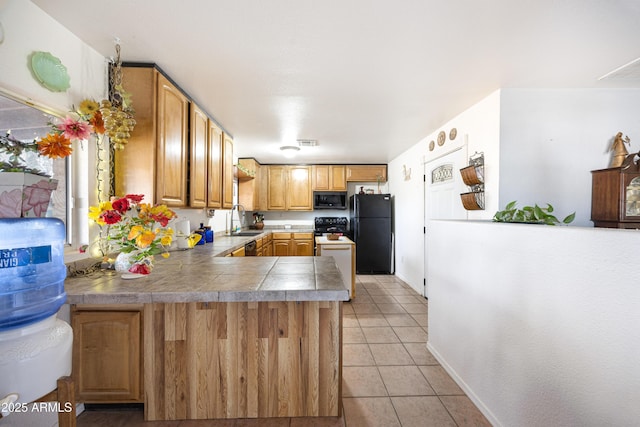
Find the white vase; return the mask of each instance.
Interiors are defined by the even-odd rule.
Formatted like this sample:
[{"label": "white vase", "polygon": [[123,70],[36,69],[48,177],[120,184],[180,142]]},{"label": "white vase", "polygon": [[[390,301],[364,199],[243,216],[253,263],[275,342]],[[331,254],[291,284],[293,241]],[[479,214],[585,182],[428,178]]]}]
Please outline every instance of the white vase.
[{"label": "white vase", "polygon": [[135,250],[131,252],[127,253],[122,252],[118,254],[115,260],[114,265],[116,272],[127,273],[133,264],[134,264],[137,253]]}]

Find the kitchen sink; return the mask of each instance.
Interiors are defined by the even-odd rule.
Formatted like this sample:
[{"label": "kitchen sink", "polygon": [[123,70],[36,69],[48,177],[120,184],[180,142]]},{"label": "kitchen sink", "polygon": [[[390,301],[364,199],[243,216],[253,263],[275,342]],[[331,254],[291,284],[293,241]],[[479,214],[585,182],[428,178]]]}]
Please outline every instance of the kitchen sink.
[{"label": "kitchen sink", "polygon": [[258,235],[263,233],[263,231],[243,231],[239,232],[236,232],[231,234],[231,236],[253,236]]}]

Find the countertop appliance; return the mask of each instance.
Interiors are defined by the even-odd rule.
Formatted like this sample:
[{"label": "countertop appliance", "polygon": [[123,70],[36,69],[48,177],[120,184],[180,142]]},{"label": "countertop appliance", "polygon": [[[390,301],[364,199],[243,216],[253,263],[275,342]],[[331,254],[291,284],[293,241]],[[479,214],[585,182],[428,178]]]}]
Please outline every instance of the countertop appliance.
[{"label": "countertop appliance", "polygon": [[393,245],[392,222],[392,198],[390,194],[381,194],[365,195],[357,194],[350,197],[350,221],[352,238],[356,245],[356,273],[361,274],[393,274]]},{"label": "countertop appliance", "polygon": [[348,217],[316,217],[314,220],[314,234],[317,236],[321,236],[328,233],[333,233],[346,235],[348,231]]}]

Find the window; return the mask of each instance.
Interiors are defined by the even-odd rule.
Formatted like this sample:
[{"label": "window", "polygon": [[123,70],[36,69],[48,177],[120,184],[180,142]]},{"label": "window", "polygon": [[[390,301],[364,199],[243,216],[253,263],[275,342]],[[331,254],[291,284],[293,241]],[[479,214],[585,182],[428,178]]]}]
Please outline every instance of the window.
[{"label": "window", "polygon": [[[19,101],[0,93],[0,136],[10,134],[11,138],[26,142],[31,142],[47,134],[50,130],[49,122],[56,115]],[[69,212],[69,197],[68,180],[70,165],[69,158],[52,160],[38,155],[34,152],[25,152],[20,155],[27,167],[36,169],[59,181],[57,189],[53,192],[46,216],[59,218],[65,223],[67,230],[67,242],[71,241],[68,212]],[[7,167],[7,163],[11,161],[11,155],[4,153],[0,153],[0,169]]]}]

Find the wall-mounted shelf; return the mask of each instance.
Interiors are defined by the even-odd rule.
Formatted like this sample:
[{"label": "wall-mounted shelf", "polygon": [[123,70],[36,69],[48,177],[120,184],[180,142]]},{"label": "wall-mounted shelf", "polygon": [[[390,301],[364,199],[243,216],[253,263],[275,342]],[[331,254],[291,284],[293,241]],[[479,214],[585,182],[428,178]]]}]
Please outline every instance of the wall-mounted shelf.
[{"label": "wall-mounted shelf", "polygon": [[466,210],[484,210],[485,206],[484,187],[484,153],[476,153],[469,158],[469,166],[459,169],[464,183],[468,186],[470,191],[460,195],[463,206]]}]

